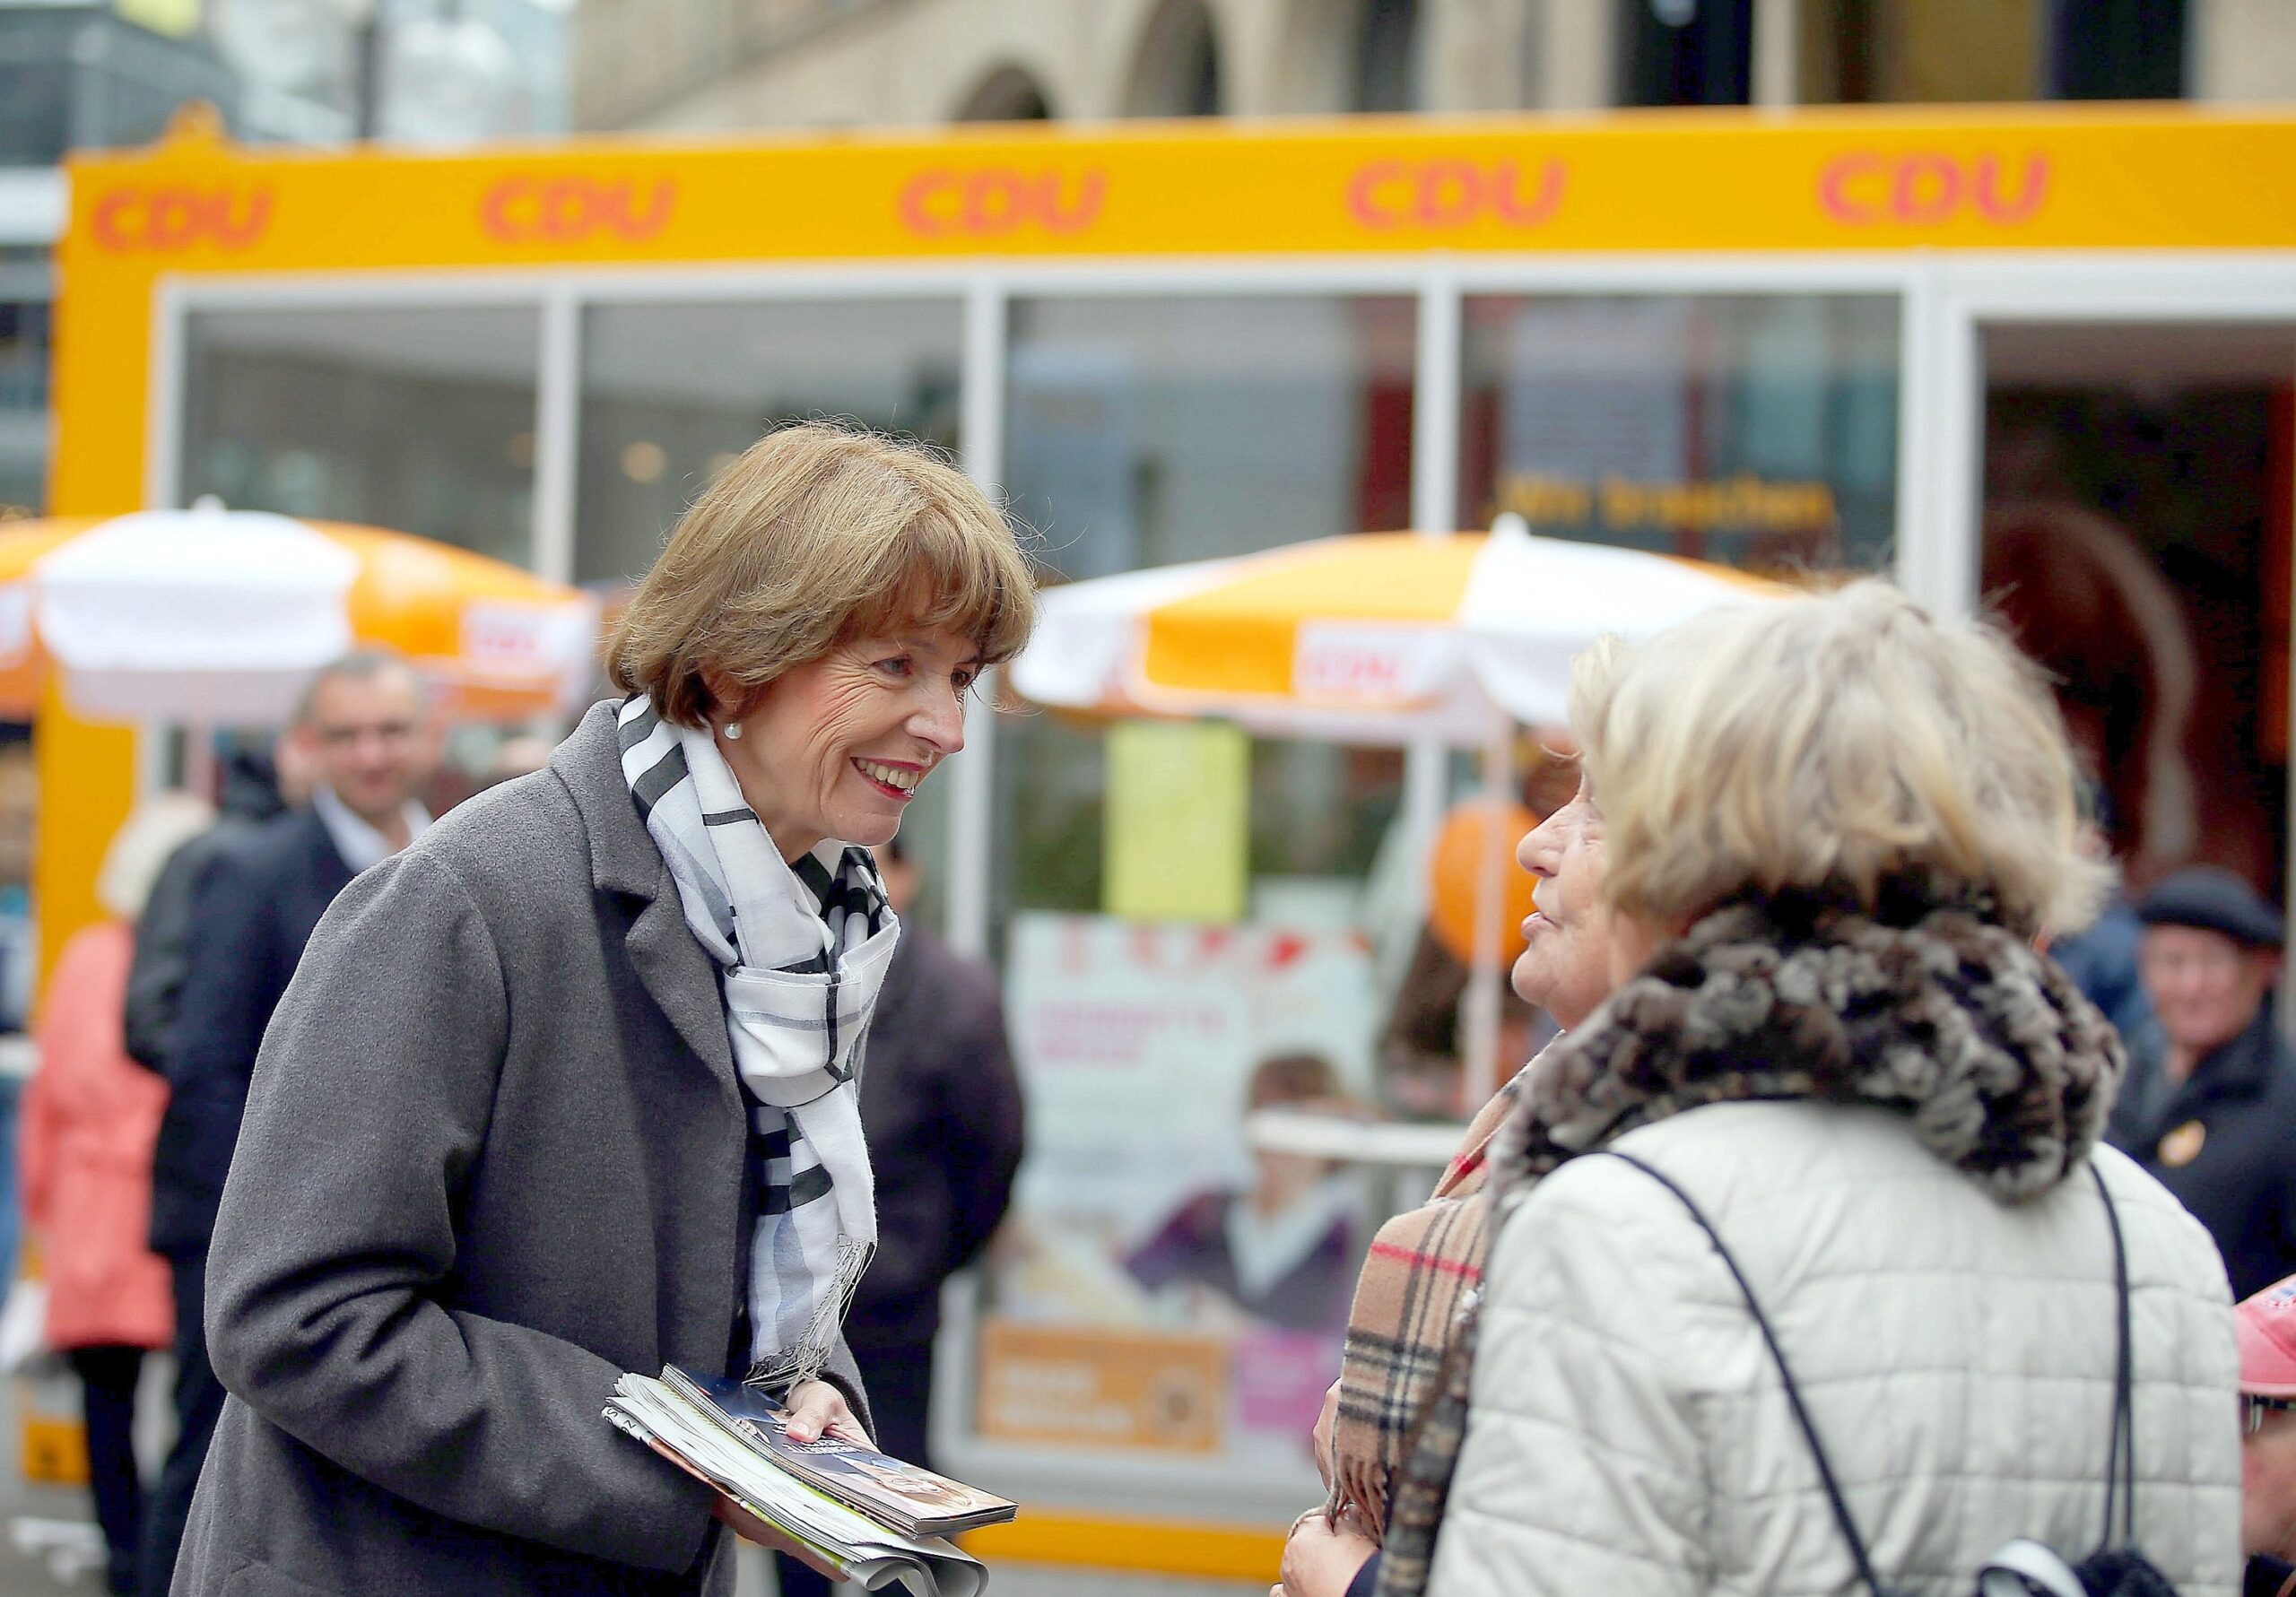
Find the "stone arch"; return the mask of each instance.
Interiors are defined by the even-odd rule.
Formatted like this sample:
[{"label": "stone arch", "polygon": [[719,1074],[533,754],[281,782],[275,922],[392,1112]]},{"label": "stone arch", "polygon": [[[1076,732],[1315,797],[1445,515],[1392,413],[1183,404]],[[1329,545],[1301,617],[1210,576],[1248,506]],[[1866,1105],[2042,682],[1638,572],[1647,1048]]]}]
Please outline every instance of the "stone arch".
[{"label": "stone arch", "polygon": [[1161,0],[1142,30],[1124,97],[1124,112],[1130,116],[1170,117],[1214,116],[1224,110],[1219,38],[1213,16],[1205,0]]},{"label": "stone arch", "polygon": [[961,122],[987,122],[1046,120],[1054,115],[1051,100],[1038,78],[1025,68],[1009,63],[996,66],[980,78],[961,100],[952,119]]}]

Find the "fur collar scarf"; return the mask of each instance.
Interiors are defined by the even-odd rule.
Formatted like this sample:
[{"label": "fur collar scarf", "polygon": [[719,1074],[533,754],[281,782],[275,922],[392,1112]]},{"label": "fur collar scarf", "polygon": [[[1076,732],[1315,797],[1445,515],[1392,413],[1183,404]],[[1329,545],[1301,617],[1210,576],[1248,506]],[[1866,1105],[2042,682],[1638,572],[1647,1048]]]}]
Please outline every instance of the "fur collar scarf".
[{"label": "fur collar scarf", "polygon": [[2118,1035],[2053,961],[1985,914],[1981,900],[1898,893],[1875,915],[1805,894],[1740,901],[1709,914],[1614,994],[1585,1025],[1550,1046],[1524,1084],[1524,1101],[1494,1145],[1494,1181],[1512,1190],[1631,1129],[1706,1103],[1807,1098],[1898,1107],[1908,1112],[1915,1135],[1935,1154],[2008,1202],[2043,1193],[2079,1167],[2100,1135],[2126,1064]]}]

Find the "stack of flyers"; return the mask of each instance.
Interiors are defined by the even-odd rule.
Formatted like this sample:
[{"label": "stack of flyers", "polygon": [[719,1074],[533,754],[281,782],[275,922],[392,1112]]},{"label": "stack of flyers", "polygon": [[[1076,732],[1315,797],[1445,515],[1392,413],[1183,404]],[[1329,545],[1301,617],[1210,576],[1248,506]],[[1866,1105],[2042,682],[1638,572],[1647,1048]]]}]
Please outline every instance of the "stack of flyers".
[{"label": "stack of flyers", "polygon": [[735,1429],[788,1472],[849,1506],[906,1535],[949,1535],[1014,1518],[1017,1505],[860,1445],[826,1436],[811,1443],[795,1443],[787,1436],[787,1413],[766,1394],[726,1378],[699,1376],[671,1366],[663,1373],[663,1382],[702,1413]]},{"label": "stack of flyers", "polygon": [[851,1443],[793,1444],[783,1433],[787,1417],[769,1398],[734,1383],[691,1376],[672,1367],[658,1379],[632,1374],[622,1376],[604,1414],[607,1420],[662,1453],[796,1544],[798,1555],[872,1591],[899,1587],[917,1597],[975,1597],[987,1584],[986,1568],[940,1534],[1013,1518],[1016,1506]]}]

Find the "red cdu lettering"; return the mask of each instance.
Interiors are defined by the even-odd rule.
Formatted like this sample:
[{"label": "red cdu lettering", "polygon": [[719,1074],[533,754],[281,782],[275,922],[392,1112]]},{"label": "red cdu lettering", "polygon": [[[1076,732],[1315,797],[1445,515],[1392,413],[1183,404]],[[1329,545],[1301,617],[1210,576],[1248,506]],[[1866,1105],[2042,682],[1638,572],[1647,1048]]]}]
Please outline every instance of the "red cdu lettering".
[{"label": "red cdu lettering", "polygon": [[1883,175],[1883,162],[1875,156],[1861,154],[1842,157],[1831,163],[1819,176],[1819,193],[1822,205],[1837,221],[1854,225],[1881,221],[1883,214],[1883,202],[1875,197],[1876,181]]},{"label": "red cdu lettering", "polygon": [[2047,189],[2048,159],[2038,154],[2026,157],[2019,178],[2017,193],[2013,196],[2005,193],[2001,160],[1990,154],[1979,159],[1973,192],[1979,210],[1991,221],[2003,223],[2021,222],[2031,217],[2039,209]]},{"label": "red cdu lettering", "polygon": [[935,169],[920,174],[903,187],[896,204],[907,230],[921,238],[997,238],[1029,230],[1068,236],[1091,227],[1102,213],[1108,189],[1105,171],[1096,169],[1067,176],[1057,170],[1034,172],[998,168],[966,172]]},{"label": "red cdu lettering", "polygon": [[1058,178],[1049,175],[1045,178],[1040,207],[1040,218],[1047,228],[1055,232],[1067,234],[1083,230],[1098,218],[1104,200],[1107,183],[1106,172],[1097,169],[1083,173],[1078,180],[1073,198],[1066,195]]},{"label": "red cdu lettering", "polygon": [[1500,162],[1493,169],[1495,181],[1492,198],[1500,217],[1517,226],[1536,226],[1552,218],[1563,197],[1565,167],[1560,160],[1550,160],[1542,165],[1535,191],[1526,195],[1522,179],[1515,161]]},{"label": "red cdu lettering", "polygon": [[1934,224],[1950,218],[1959,208],[1962,195],[1961,169],[1949,159],[1939,155],[1918,155],[1906,159],[1898,165],[1893,189],[1893,210],[1897,221],[1915,224]]},{"label": "red cdu lettering", "polygon": [[254,244],[267,228],[272,210],[272,193],[264,187],[247,192],[171,187],[152,190],[125,187],[103,194],[90,213],[90,231],[98,247],[110,253],[179,252],[204,245],[225,249],[243,249]]},{"label": "red cdu lettering", "polygon": [[490,235],[505,243],[570,243],[608,234],[631,242],[654,236],[667,224],[674,207],[675,192],[674,182],[663,178],[648,185],[631,179],[599,180],[578,175],[544,178],[517,175],[497,183],[481,198],[481,224]]},{"label": "red cdu lettering", "polygon": [[930,172],[915,178],[903,187],[900,200],[900,211],[903,223],[911,232],[926,236],[954,230],[957,224],[953,208],[956,199],[956,181],[949,173]]},{"label": "red cdu lettering", "polygon": [[1008,171],[984,172],[966,186],[963,214],[964,230],[977,234],[1008,232],[1020,225],[1028,210],[1025,195],[1019,179]]},{"label": "red cdu lettering", "polygon": [[2035,216],[2045,200],[2048,178],[2048,158],[2038,154],[2025,157],[2012,178],[2002,157],[1989,153],[1968,161],[1934,151],[1894,156],[1859,152],[1837,158],[1820,170],[1816,195],[1822,209],[1836,221],[1854,227],[1884,223],[1930,228],[1969,214],[1997,225],[2013,225]]},{"label": "red cdu lettering", "polygon": [[1350,213],[1363,226],[1384,229],[1401,225],[1405,219],[1405,208],[1398,201],[1397,191],[1408,188],[1408,169],[1400,161],[1383,161],[1369,163],[1352,175],[1346,194]]},{"label": "red cdu lettering", "polygon": [[1481,209],[1483,195],[1483,174],[1470,163],[1456,161],[1430,162],[1421,169],[1416,187],[1416,220],[1429,227],[1457,227],[1474,220]]},{"label": "red cdu lettering", "polygon": [[1344,195],[1350,214],[1363,227],[1384,230],[1408,227],[1442,230],[1457,229],[1484,221],[1497,221],[1514,227],[1536,227],[1553,218],[1562,201],[1568,171],[1562,161],[1549,159],[1530,176],[1512,159],[1483,165],[1453,157],[1419,162],[1383,160],[1368,163],[1351,175]]}]

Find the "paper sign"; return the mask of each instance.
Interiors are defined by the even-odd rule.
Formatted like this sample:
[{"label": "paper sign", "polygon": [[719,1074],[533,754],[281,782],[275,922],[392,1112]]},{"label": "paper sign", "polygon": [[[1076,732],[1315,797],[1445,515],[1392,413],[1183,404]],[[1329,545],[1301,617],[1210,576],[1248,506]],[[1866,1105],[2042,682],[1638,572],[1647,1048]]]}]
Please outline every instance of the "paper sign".
[{"label": "paper sign", "polygon": [[1105,816],[1105,909],[1112,916],[1129,920],[1228,924],[1242,919],[1247,908],[1249,742],[1243,731],[1222,723],[1121,722],[1107,733],[1108,797]]},{"label": "paper sign", "polygon": [[[1309,1052],[1331,1061],[1344,1093],[1367,1092],[1381,1006],[1371,954],[1361,936],[1338,927],[1132,925],[1109,918],[1029,912],[1015,917],[1007,950],[1005,1015],[1028,1102],[1030,1153],[1016,1186],[1015,1207],[1042,1231],[1082,1232],[1098,1237],[1103,1254],[1135,1248],[1190,1194],[1245,1180],[1251,1167],[1241,1134],[1249,1081],[1257,1063],[1274,1054]],[[1087,1302],[1109,1311],[1110,1292],[1077,1290],[1039,1304],[1037,1318],[1084,1315]]]},{"label": "paper sign", "polygon": [[1185,1454],[1209,1454],[1219,1447],[1226,1401],[1227,1344],[1220,1336],[1018,1324],[992,1318],[983,1324],[978,1428],[981,1436],[1004,1441]]}]

